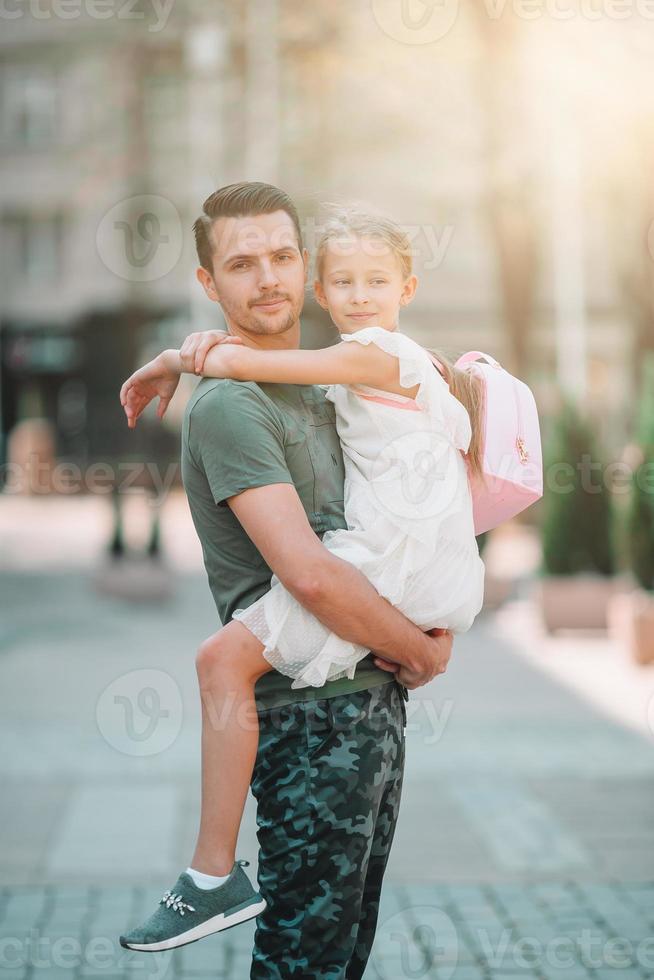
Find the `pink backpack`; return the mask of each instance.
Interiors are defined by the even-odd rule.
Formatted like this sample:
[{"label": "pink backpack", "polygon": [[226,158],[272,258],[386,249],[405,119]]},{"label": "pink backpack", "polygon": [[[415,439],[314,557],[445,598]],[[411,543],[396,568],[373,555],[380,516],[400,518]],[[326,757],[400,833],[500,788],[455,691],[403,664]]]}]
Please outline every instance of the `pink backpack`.
[{"label": "pink backpack", "polygon": [[[466,365],[483,380],[485,395],[482,413],[483,435],[483,470],[486,486],[480,480],[470,477],[475,531],[478,535],[512,518],[543,496],[543,469],[539,421],[536,403],[530,388],[503,368],[492,356],[479,351],[469,351],[456,360],[455,367],[462,368]],[[432,356],[435,366],[440,370],[443,366]],[[487,363],[478,362],[483,357]]]}]

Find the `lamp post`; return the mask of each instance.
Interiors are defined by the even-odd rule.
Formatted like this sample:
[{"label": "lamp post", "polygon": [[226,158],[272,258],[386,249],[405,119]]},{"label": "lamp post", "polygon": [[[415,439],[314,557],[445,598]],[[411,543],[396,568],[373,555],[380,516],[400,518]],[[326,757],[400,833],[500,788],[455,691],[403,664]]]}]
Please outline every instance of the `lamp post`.
[{"label": "lamp post", "polygon": [[[227,54],[227,36],[217,17],[213,19],[193,24],[186,32],[184,44],[189,98],[188,127],[189,177],[188,186],[188,200],[194,217],[200,213],[202,201],[223,182],[224,164],[223,120],[224,116],[223,95],[223,75]],[[216,310],[214,305],[209,303],[195,277],[195,263],[189,283],[189,302],[192,330],[199,331],[216,327]]]},{"label": "lamp post", "polygon": [[278,1],[274,0],[248,0],[246,26],[246,141],[245,170],[247,178],[261,180],[275,184],[279,178],[280,134],[279,109],[280,102]]},{"label": "lamp post", "polygon": [[584,271],[583,208],[580,136],[563,99],[553,97],[557,90],[555,84],[552,89],[552,123],[550,131],[552,152],[549,158],[550,180],[551,233],[557,376],[561,387],[576,403],[584,403],[588,391],[588,351],[586,309],[586,288]]}]

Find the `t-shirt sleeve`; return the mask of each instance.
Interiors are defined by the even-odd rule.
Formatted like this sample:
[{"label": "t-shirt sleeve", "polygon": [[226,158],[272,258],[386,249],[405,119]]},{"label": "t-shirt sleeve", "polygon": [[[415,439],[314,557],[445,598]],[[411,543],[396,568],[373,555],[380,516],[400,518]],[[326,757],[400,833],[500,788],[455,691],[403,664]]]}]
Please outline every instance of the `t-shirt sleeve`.
[{"label": "t-shirt sleeve", "polygon": [[196,462],[206,475],[215,503],[225,505],[226,499],[249,489],[279,483],[293,483],[285,458],[283,429],[271,406],[254,386],[232,381],[225,381],[209,389],[199,398],[191,410],[189,428],[189,447]]}]

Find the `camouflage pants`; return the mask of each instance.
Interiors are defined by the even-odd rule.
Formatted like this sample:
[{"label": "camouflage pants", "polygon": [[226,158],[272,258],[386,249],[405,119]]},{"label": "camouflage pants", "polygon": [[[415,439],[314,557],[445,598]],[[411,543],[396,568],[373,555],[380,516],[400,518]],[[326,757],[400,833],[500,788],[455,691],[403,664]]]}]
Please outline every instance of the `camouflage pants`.
[{"label": "camouflage pants", "polygon": [[256,980],[361,980],[369,957],[376,927],[382,881],[394,834],[399,809],[404,765],[405,689],[394,680],[368,690],[311,702],[300,702],[260,712],[259,747],[251,787],[257,803],[259,854],[259,888],[269,907],[258,917],[250,978]]}]

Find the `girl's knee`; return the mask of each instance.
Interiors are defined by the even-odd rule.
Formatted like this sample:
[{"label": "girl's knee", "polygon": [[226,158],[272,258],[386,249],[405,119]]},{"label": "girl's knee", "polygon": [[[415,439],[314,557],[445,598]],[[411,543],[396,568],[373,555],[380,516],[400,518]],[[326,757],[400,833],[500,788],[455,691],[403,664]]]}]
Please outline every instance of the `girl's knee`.
[{"label": "girl's knee", "polygon": [[230,644],[225,628],[205,639],[199,646],[196,657],[196,670],[201,679],[207,679],[219,672],[226,666],[230,659],[230,651],[234,646]]},{"label": "girl's knee", "polygon": [[201,643],[196,656],[196,668],[201,685],[215,684],[227,679],[240,678],[254,680],[270,669],[270,665],[261,655],[262,645],[237,621],[230,623]]}]

